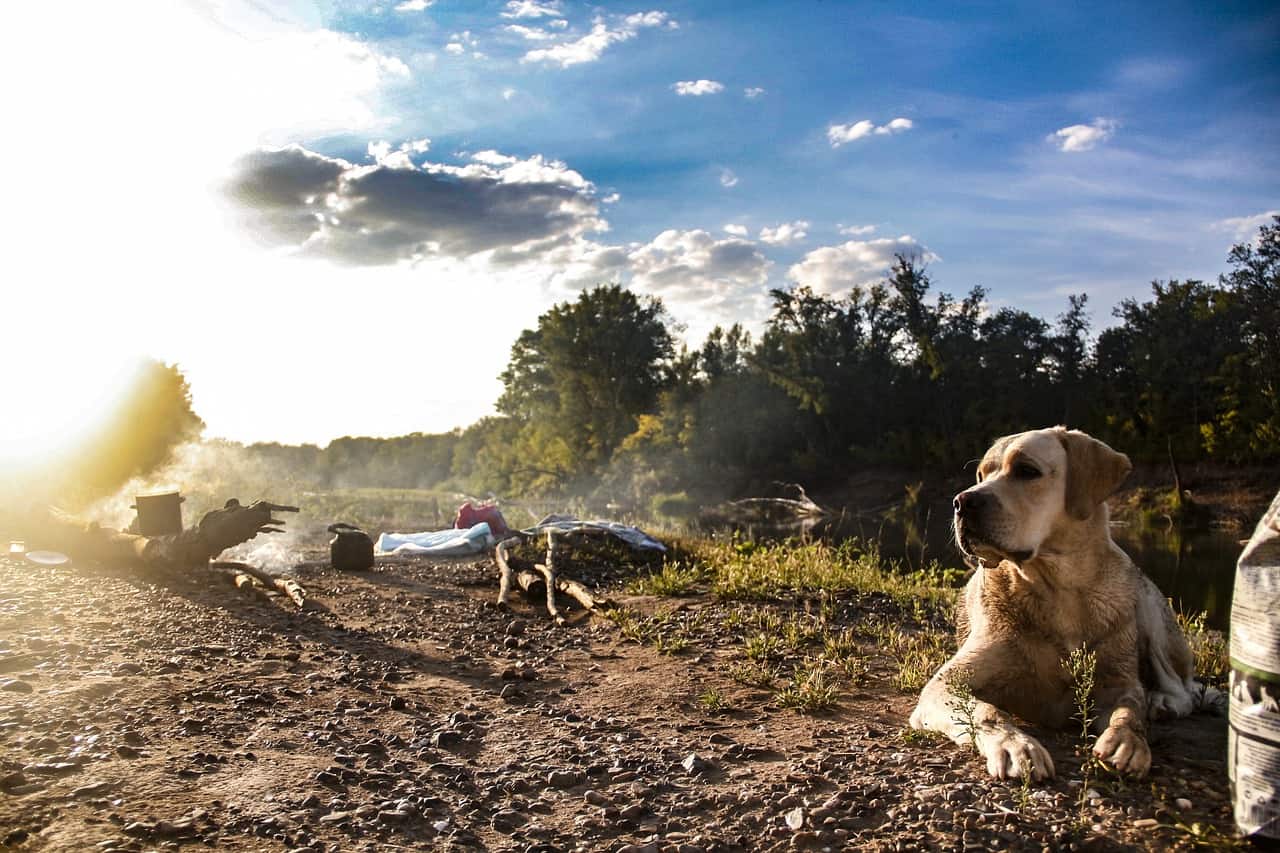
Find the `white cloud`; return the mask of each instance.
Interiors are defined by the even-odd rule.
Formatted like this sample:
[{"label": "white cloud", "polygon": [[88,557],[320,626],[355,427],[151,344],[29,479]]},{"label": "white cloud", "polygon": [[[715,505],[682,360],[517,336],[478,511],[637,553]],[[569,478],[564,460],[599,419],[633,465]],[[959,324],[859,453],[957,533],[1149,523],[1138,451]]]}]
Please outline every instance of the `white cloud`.
[{"label": "white cloud", "polygon": [[720,174],[719,180],[721,185],[726,188],[734,188],[739,182],[739,178],[731,169],[723,168]]},{"label": "white cloud", "polygon": [[680,81],[672,84],[671,88],[680,96],[701,96],[720,93],[724,90],[724,85],[717,81],[701,79],[694,81]]},{"label": "white cloud", "polygon": [[1062,152],[1081,152],[1090,150],[1098,144],[1111,138],[1118,126],[1118,122],[1113,119],[1098,117],[1089,125],[1073,125],[1059,129],[1047,137],[1047,141],[1054,143]]},{"label": "white cloud", "polygon": [[748,236],[749,232],[746,226],[739,224],[730,223],[723,226],[723,231],[731,235],[744,238]]},{"label": "white cloud", "polygon": [[811,226],[808,221],[798,220],[793,222],[780,224],[774,228],[766,227],[762,228],[759,234],[760,241],[770,245],[787,246],[803,240],[807,237],[807,229]]},{"label": "white cloud", "polygon": [[540,3],[533,0],[512,0],[506,4],[506,9],[500,14],[506,18],[539,18],[544,17],[559,18],[563,17],[563,13],[560,9],[560,2],[554,0],[554,2]]},{"label": "white cloud", "polygon": [[460,55],[466,51],[462,44],[455,42],[451,42],[445,45],[444,51],[453,55]]},{"label": "white cloud", "polygon": [[516,89],[509,87],[502,89],[501,95],[503,99],[509,101],[513,99],[516,95],[518,93]]},{"label": "white cloud", "polygon": [[852,225],[848,226],[840,225],[837,232],[843,235],[852,237],[863,236],[874,232],[877,226],[873,225]]},{"label": "white cloud", "polygon": [[557,64],[563,69],[574,65],[597,61],[610,46],[633,39],[644,28],[664,27],[674,30],[678,25],[664,11],[651,11],[627,16],[612,28],[602,16],[594,20],[591,32],[579,38],[548,47],[531,50],[525,54],[521,61],[526,63],[543,62]]},{"label": "white cloud", "polygon": [[865,286],[882,280],[890,270],[896,255],[914,256],[926,261],[937,261],[938,257],[908,234],[895,238],[883,238],[866,241],[851,241],[835,246],[822,247],[809,252],[788,270],[788,277],[798,285],[809,287],[817,293],[830,295],[845,292],[854,287]]},{"label": "white cloud", "polygon": [[744,96],[749,99],[755,99],[765,94],[766,90],[760,87],[746,87],[743,91]]},{"label": "white cloud", "polygon": [[367,154],[374,160],[377,165],[389,168],[414,168],[410,158],[410,154],[425,153],[430,149],[430,139],[424,138],[405,142],[394,148],[390,142],[384,140],[380,141],[370,141],[367,145]]},{"label": "white cloud", "polygon": [[432,6],[435,0],[405,0],[394,7],[394,11],[405,12],[421,12]]},{"label": "white cloud", "polygon": [[878,126],[869,120],[862,120],[850,125],[834,124],[828,127],[827,136],[832,148],[837,147],[871,135],[893,135],[912,129],[914,125],[910,119],[899,117],[893,119],[884,125]]},{"label": "white cloud", "polygon": [[732,299],[744,289],[757,288],[765,284],[771,264],[754,242],[735,237],[719,239],[700,229],[683,231],[671,229],[661,233],[649,243],[627,248],[626,259],[633,287],[679,304],[723,303]]},{"label": "white cloud", "polygon": [[530,41],[547,41],[556,37],[554,34],[542,29],[516,24],[512,24],[505,27],[507,31],[520,36]]},{"label": "white cloud", "polygon": [[1270,210],[1250,216],[1232,217],[1212,222],[1210,226],[1213,230],[1231,233],[1235,241],[1242,241],[1251,236],[1264,225],[1270,225],[1274,218],[1280,215],[1280,210]]}]

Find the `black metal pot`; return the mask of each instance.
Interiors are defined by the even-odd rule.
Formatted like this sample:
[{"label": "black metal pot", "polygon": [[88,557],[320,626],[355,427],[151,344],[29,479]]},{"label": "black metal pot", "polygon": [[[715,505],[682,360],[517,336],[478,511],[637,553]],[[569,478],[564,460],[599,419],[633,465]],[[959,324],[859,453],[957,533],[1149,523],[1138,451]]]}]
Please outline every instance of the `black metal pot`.
[{"label": "black metal pot", "polygon": [[352,525],[344,523],[334,523],[326,529],[335,535],[330,542],[331,566],[340,571],[362,571],[370,569],[374,562],[374,553],[373,542],[364,531]]}]

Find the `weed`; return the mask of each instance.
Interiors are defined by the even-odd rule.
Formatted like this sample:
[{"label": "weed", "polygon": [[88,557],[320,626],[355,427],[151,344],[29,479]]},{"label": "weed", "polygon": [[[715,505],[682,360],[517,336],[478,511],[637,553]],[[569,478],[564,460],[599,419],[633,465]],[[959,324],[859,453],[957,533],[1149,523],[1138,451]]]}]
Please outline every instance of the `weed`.
[{"label": "weed", "polygon": [[627,591],[634,594],[661,596],[679,596],[689,594],[702,579],[702,572],[696,567],[683,565],[679,563],[668,562],[663,564],[660,570],[632,581],[627,586]]},{"label": "weed", "polygon": [[679,634],[659,634],[654,641],[654,647],[660,654],[669,655],[674,655],[687,650],[690,646],[689,640],[685,637]]},{"label": "weed", "polygon": [[1082,776],[1078,806],[1080,822],[1083,823],[1088,805],[1088,795],[1094,776],[1103,764],[1093,753],[1092,747],[1091,730],[1096,709],[1093,696],[1096,678],[1097,654],[1083,646],[1071,651],[1064,665],[1070,677],[1075,715],[1080,725],[1080,732],[1077,750],[1082,756],[1081,772]]},{"label": "weed", "polygon": [[949,634],[932,629],[927,629],[909,634],[899,631],[889,633],[887,649],[896,662],[896,670],[891,679],[896,687],[903,692],[914,692],[920,690],[947,659],[951,651],[951,638]]},{"label": "weed", "polygon": [[973,693],[971,685],[972,671],[966,667],[956,667],[947,673],[945,681],[951,696],[947,703],[952,713],[952,719],[968,738],[972,748],[977,751],[978,747],[977,743],[978,727],[976,712],[978,701]]},{"label": "weed", "polygon": [[821,659],[811,659],[795,669],[791,682],[776,693],[775,698],[780,706],[794,709],[803,713],[814,713],[831,709],[836,705],[837,688],[830,678],[825,665]]},{"label": "weed", "polygon": [[713,713],[718,713],[729,709],[728,700],[717,690],[713,688],[709,688],[698,696],[698,702],[701,707],[708,712]]},{"label": "weed", "polygon": [[782,644],[778,637],[772,634],[758,633],[747,638],[744,647],[744,655],[750,660],[761,663],[780,659],[783,655]]},{"label": "weed", "polygon": [[913,729],[908,727],[900,730],[899,734],[904,743],[911,746],[930,746],[940,744],[946,740],[945,736],[936,731],[923,729]]},{"label": "weed", "polygon": [[778,675],[777,670],[759,663],[748,663],[733,666],[729,671],[730,677],[736,682],[746,686],[764,689],[771,688]]},{"label": "weed", "polygon": [[1186,638],[1193,654],[1195,672],[1202,681],[1220,687],[1226,684],[1230,669],[1227,642],[1222,632],[1205,628],[1206,614],[1203,610],[1195,614],[1187,614],[1180,611],[1175,611],[1178,624]]}]

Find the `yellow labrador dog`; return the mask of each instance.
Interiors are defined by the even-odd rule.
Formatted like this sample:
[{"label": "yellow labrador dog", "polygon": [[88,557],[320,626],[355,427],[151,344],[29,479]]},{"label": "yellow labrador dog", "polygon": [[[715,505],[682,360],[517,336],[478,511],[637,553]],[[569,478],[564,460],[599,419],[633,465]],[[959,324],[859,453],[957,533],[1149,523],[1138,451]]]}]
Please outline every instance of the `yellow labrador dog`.
[{"label": "yellow labrador dog", "polygon": [[1144,776],[1152,760],[1146,737],[1147,718],[1184,717],[1201,704],[1218,702],[1220,695],[1194,680],[1192,655],[1164,596],[1110,538],[1106,502],[1131,470],[1129,458],[1082,432],[1056,427],[999,438],[981,460],[975,485],[955,496],[954,527],[959,548],[978,564],[957,611],[958,652],[927,683],[909,722],[913,728],[939,731],[958,743],[968,742],[971,725],[956,710],[962,704],[951,689],[957,678],[967,681],[975,699],[976,745],[993,776],[1047,778],[1055,774],[1052,759],[1042,745],[1012,724],[1009,713],[1034,723],[1061,728],[1072,713],[1071,680],[1063,665],[1070,652],[1082,646],[1096,652],[1095,702],[1098,736],[1093,752],[1118,770]]}]

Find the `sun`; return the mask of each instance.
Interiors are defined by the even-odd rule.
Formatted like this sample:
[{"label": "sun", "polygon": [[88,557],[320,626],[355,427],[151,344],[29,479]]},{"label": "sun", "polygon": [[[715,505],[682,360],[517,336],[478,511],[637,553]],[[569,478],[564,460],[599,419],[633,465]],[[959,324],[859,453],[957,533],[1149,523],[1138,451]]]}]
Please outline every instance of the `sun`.
[{"label": "sun", "polygon": [[142,363],[138,359],[117,360],[84,358],[82,353],[51,351],[34,355],[28,364],[10,364],[4,381],[5,416],[0,419],[0,475],[11,475],[42,468],[63,459],[103,426],[137,379]]}]

